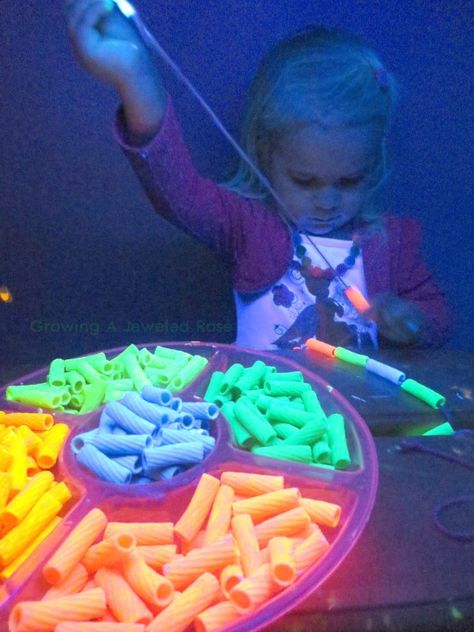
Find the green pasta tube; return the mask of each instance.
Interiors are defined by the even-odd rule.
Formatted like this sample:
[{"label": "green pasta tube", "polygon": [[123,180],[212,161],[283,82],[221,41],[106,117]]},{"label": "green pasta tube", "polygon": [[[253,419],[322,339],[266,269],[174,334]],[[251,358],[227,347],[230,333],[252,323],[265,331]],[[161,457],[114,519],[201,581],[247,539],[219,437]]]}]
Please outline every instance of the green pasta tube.
[{"label": "green pasta tube", "polygon": [[291,371],[287,372],[275,372],[265,375],[265,381],[271,381],[275,380],[284,381],[294,381],[303,382],[304,380],[303,374],[299,371]]},{"label": "green pasta tube", "polygon": [[138,356],[137,354],[138,361],[141,367],[144,368],[151,365],[152,362],[155,357],[147,348],[143,348],[138,351]]},{"label": "green pasta tube", "polygon": [[50,366],[47,380],[49,385],[56,387],[62,387],[66,385],[65,368],[65,363],[63,359],[57,358],[51,362]]},{"label": "green pasta tube", "polygon": [[312,454],[310,446],[295,445],[289,446],[281,444],[276,446],[266,447],[252,447],[251,452],[257,455],[280,459],[300,462],[305,463],[312,463]]},{"label": "green pasta tube", "polygon": [[350,464],[350,457],[348,449],[345,430],[344,417],[338,413],[334,413],[328,417],[328,434],[329,444],[331,451],[331,461],[336,469],[346,469]]},{"label": "green pasta tube", "polygon": [[70,367],[82,375],[87,383],[91,383],[96,381],[101,378],[100,373],[91,365],[85,360],[78,360]]},{"label": "green pasta tube", "polygon": [[112,389],[126,391],[133,390],[133,381],[129,378],[123,378],[115,380],[106,383],[107,389],[111,388]]},{"label": "green pasta tube", "polygon": [[195,379],[201,372],[207,364],[208,362],[207,358],[199,355],[193,355],[189,361],[170,382],[170,389],[174,391],[178,391],[183,389]]},{"label": "green pasta tube", "polygon": [[316,420],[306,424],[303,428],[299,429],[283,441],[284,445],[312,445],[326,433],[327,426],[324,420]]},{"label": "green pasta tube", "polygon": [[348,363],[364,367],[369,359],[370,358],[366,355],[359,354],[342,347],[336,347],[334,351],[334,356],[339,359]]},{"label": "green pasta tube", "polygon": [[240,378],[244,371],[244,366],[239,363],[235,363],[228,368],[225,372],[222,381],[221,385],[220,390],[223,395],[229,394],[234,385]]},{"label": "green pasta tube", "polygon": [[254,442],[253,436],[248,432],[244,426],[239,423],[235,415],[234,407],[235,403],[230,401],[223,404],[221,411],[224,416],[227,420],[231,427],[233,436],[238,446],[244,449],[249,449]]},{"label": "green pasta tube", "polygon": [[264,394],[264,393],[263,389],[259,388],[255,388],[247,391],[246,392],[245,394],[255,405],[258,400],[260,396]]},{"label": "green pasta tube", "polygon": [[193,356],[189,353],[179,350],[167,347],[157,346],[155,349],[154,354],[159,357],[167,359],[173,361],[181,361],[186,360],[186,363],[190,361]]},{"label": "green pasta tube", "polygon": [[124,356],[122,360],[127,377],[131,379],[133,383],[134,387],[136,391],[141,392],[144,386],[151,384],[151,381],[144,372],[140,366],[136,355],[129,353],[128,355]]},{"label": "green pasta tube", "polygon": [[101,380],[98,380],[84,387],[84,400],[80,409],[79,414],[84,414],[94,410],[101,406],[104,401],[106,386],[105,382]]},{"label": "green pasta tube", "polygon": [[57,389],[46,384],[37,384],[33,385],[13,385],[6,388],[6,400],[13,401],[32,406],[53,409],[57,409],[62,403],[62,393]]},{"label": "green pasta tube", "polygon": [[311,389],[302,393],[301,397],[305,410],[309,413],[315,414],[317,418],[326,419],[326,415],[315,392]]},{"label": "green pasta tube", "polygon": [[66,371],[65,376],[66,383],[69,384],[70,388],[74,394],[83,391],[85,384],[85,378],[78,372],[74,370]]},{"label": "green pasta tube", "polygon": [[282,423],[288,423],[301,428],[310,422],[315,421],[319,418],[313,413],[309,413],[296,407],[293,407],[291,402],[282,402],[276,401],[271,404],[267,411],[267,418],[271,421]]},{"label": "green pasta tube", "polygon": [[214,371],[211,376],[208,386],[203,397],[204,400],[210,402],[214,402],[220,391],[221,386],[224,374],[222,371]]},{"label": "green pasta tube", "polygon": [[100,352],[100,353],[85,357],[84,359],[87,360],[90,365],[98,371],[106,375],[112,375],[114,368],[113,362],[108,360],[107,359],[104,352]]},{"label": "green pasta tube", "polygon": [[107,389],[105,393],[103,401],[104,403],[108,403],[113,401],[117,401],[121,399],[125,396],[125,391],[117,389]]},{"label": "green pasta tube", "polygon": [[166,369],[169,365],[173,364],[180,367],[187,364],[187,358],[175,359],[177,360],[171,360],[167,358],[160,357],[148,352],[151,355],[146,355],[146,367],[157,369]]},{"label": "green pasta tube", "polygon": [[266,418],[246,396],[242,396],[235,402],[234,410],[236,418],[259,443],[266,445],[276,436],[276,432],[272,426]]},{"label": "green pasta tube", "polygon": [[433,428],[423,433],[423,436],[435,436],[450,435],[454,434],[454,430],[449,422],[446,422]]},{"label": "green pasta tube", "polygon": [[277,372],[277,370],[275,366],[267,365],[265,365],[265,371],[262,377],[263,381],[265,381],[265,380],[268,376]]},{"label": "green pasta tube", "polygon": [[266,371],[266,365],[262,361],[258,360],[250,367],[245,369],[238,381],[234,385],[234,390],[238,394],[243,393],[259,385],[259,383]]},{"label": "green pasta tube", "polygon": [[319,463],[331,464],[331,452],[328,444],[326,440],[321,440],[316,442],[313,446],[312,450],[313,458],[314,462]]},{"label": "green pasta tube", "polygon": [[135,356],[138,356],[139,352],[138,348],[133,344],[132,344],[127,347],[120,353],[111,360],[115,364],[118,362],[122,364],[123,366],[123,360],[126,356],[131,354]]},{"label": "green pasta tube", "polygon": [[445,404],[446,400],[444,396],[416,381],[412,379],[407,379],[402,382],[401,387],[403,390],[420,399],[435,409]]},{"label": "green pasta tube", "polygon": [[79,392],[81,393],[73,393],[69,402],[69,408],[76,409],[74,410],[79,411],[82,406],[84,402],[85,396],[84,392]]},{"label": "green pasta tube", "polygon": [[278,423],[273,425],[278,437],[282,439],[285,439],[289,437],[297,431],[294,425],[283,423]]},{"label": "green pasta tube", "polygon": [[288,381],[278,380],[267,380],[264,385],[264,390],[266,394],[273,396],[282,396],[297,397],[301,396],[303,392],[312,388],[308,383],[289,380]]},{"label": "green pasta tube", "polygon": [[[290,401],[289,398],[276,398],[269,395],[264,394],[263,390],[259,389],[255,391],[248,391],[246,394],[253,402],[261,412],[266,413],[271,405],[276,401],[278,401],[282,403],[286,403]],[[257,398],[254,400],[253,392],[257,392]]]},{"label": "green pasta tube", "polygon": [[144,372],[147,377],[151,381],[153,385],[161,387],[168,386],[172,379],[178,374],[181,369],[181,365],[173,364],[169,364],[166,368],[162,369],[158,369],[147,367],[144,370]]},{"label": "green pasta tube", "polygon": [[117,380],[115,379],[120,379],[124,377],[124,369],[123,365],[121,361],[116,361],[116,359],[112,360],[113,368],[112,379]]}]

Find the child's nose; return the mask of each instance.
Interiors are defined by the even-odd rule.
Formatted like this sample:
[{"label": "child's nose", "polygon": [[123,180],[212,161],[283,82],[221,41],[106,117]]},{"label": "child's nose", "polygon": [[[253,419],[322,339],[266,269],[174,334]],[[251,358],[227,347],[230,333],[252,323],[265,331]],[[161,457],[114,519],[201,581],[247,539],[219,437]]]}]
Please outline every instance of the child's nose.
[{"label": "child's nose", "polygon": [[329,210],[337,206],[339,192],[333,187],[324,187],[315,193],[314,199],[315,205],[323,210]]}]

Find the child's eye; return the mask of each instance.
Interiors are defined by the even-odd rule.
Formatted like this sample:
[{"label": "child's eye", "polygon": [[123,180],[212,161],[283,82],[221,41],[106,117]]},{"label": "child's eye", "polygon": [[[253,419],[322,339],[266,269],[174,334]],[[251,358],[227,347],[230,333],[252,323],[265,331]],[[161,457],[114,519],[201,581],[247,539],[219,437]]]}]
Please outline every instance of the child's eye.
[{"label": "child's eye", "polygon": [[356,186],[362,182],[363,177],[361,176],[355,176],[357,177],[353,177],[341,178],[339,181],[339,186],[342,188],[351,188]]},{"label": "child's eye", "polygon": [[292,179],[294,183],[298,186],[305,188],[312,188],[317,186],[318,184],[316,180],[314,178],[306,179],[294,177]]}]

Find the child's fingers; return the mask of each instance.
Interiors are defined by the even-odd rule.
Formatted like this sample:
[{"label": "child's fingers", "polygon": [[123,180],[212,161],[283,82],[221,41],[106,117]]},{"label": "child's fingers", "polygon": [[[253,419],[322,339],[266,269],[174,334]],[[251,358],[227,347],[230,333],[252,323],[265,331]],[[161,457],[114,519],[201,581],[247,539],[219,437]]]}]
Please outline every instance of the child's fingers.
[{"label": "child's fingers", "polygon": [[80,0],[76,2],[72,2],[67,10],[67,15],[68,27],[71,33],[77,33],[86,29],[93,29],[97,26],[100,19],[110,13],[109,3],[105,0]]}]

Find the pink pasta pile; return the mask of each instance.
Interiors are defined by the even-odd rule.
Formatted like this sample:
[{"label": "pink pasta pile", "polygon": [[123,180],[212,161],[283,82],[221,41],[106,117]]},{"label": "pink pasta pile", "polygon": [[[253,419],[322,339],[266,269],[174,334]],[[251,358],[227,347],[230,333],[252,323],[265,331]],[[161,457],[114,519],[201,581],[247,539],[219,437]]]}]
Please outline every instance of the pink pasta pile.
[{"label": "pink pasta pile", "polygon": [[339,505],[303,497],[297,487],[284,487],[284,476],[225,471],[219,479],[206,473],[202,475],[186,509],[176,522],[144,523],[108,522],[106,515],[96,507],[81,520],[43,568],[43,577],[51,586],[40,601],[27,601],[16,604],[10,613],[9,628],[11,632],[121,632],[181,632],[193,623],[197,632],[218,630],[254,611],[295,581],[327,552],[329,544],[320,527],[337,527],[342,509]]}]

